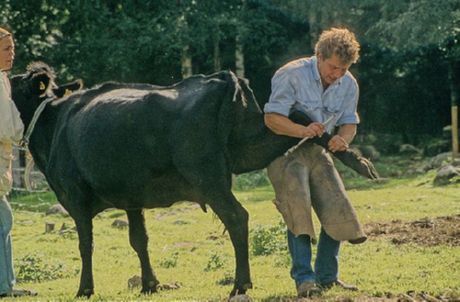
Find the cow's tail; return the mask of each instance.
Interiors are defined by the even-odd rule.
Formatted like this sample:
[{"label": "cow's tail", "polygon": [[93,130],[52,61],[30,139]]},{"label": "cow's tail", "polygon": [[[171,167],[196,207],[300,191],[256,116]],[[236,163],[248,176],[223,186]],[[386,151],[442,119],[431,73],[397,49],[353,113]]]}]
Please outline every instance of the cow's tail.
[{"label": "cow's tail", "polygon": [[236,107],[240,97],[243,97],[237,76],[231,71],[224,72],[224,79],[226,82],[226,90],[221,101],[218,117],[218,130],[220,143],[224,151],[224,153],[228,163],[230,163],[230,155],[228,149],[228,144],[230,136],[236,120]]}]

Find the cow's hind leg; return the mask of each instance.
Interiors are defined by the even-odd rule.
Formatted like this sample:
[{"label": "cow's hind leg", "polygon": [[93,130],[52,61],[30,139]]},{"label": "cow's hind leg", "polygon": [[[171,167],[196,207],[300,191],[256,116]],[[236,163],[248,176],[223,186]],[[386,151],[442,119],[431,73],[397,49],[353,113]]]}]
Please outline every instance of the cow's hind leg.
[{"label": "cow's hind leg", "polygon": [[92,215],[89,213],[80,212],[78,216],[74,216],[74,218],[79,238],[79,248],[82,261],[82,269],[81,274],[80,285],[79,289],[77,293],[77,297],[90,297],[94,292],[94,285],[92,269],[93,238],[93,234]]},{"label": "cow's hind leg", "polygon": [[133,248],[136,252],[140,260],[142,276],[142,288],[141,292],[147,294],[152,293],[157,291],[157,286],[159,283],[151,267],[150,261],[147,248],[148,244],[148,237],[145,225],[144,215],[142,210],[128,210],[127,214],[129,222],[129,235],[130,243]]},{"label": "cow's hind leg", "polygon": [[247,289],[253,288],[250,278],[250,272],[248,256],[248,213],[236,199],[230,191],[224,198],[213,199],[213,201],[209,202],[210,206],[224,224],[229,233],[235,251],[236,263],[235,278],[234,287],[230,294],[232,296],[246,293]]}]

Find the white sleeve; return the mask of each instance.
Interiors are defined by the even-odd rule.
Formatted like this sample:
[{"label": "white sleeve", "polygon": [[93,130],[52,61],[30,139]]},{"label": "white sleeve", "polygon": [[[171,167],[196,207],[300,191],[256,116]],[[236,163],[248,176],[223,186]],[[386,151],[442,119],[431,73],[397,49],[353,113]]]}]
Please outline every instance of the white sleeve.
[{"label": "white sleeve", "polygon": [[22,137],[24,129],[24,126],[20,117],[20,115],[9,93],[10,92],[8,78],[7,80],[6,74],[2,73],[0,75],[0,142],[19,142]]},{"label": "white sleeve", "polygon": [[277,113],[285,116],[289,116],[291,109],[295,103],[296,99],[295,94],[295,85],[291,82],[294,80],[287,70],[278,70],[272,78],[271,85],[272,90],[268,101],[263,108],[265,113]]}]

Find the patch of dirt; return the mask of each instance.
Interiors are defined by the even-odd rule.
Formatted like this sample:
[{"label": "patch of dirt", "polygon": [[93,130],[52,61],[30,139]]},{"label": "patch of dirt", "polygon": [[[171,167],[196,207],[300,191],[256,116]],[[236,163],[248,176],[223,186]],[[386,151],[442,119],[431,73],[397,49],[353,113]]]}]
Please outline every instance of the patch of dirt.
[{"label": "patch of dirt", "polygon": [[370,223],[365,225],[364,229],[369,238],[382,237],[386,238],[394,244],[400,244],[413,243],[424,246],[435,246],[439,245],[456,246],[460,246],[460,214],[457,215],[429,218],[428,217],[418,220],[410,222],[403,222],[399,220],[394,220],[389,223]]},{"label": "patch of dirt", "polygon": [[[407,293],[395,294],[390,293],[386,293],[382,296],[368,296],[364,295],[355,297],[339,296],[334,298],[330,298],[326,299],[327,301],[342,302],[460,302],[460,296],[450,293],[439,295],[433,296],[424,292],[407,291]],[[321,296],[310,298],[301,298],[281,296],[275,297],[269,297],[261,301],[266,302],[271,302],[275,301],[280,302],[318,302],[326,300]]]}]

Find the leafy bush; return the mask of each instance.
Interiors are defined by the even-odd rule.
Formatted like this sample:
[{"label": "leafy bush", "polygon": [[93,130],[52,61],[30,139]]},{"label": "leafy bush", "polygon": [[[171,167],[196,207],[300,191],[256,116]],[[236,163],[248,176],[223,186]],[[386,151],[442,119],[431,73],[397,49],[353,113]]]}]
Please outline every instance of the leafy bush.
[{"label": "leafy bush", "polygon": [[160,261],[159,266],[165,268],[173,268],[177,266],[178,252],[174,252],[169,258],[165,258]]},{"label": "leafy bush", "polygon": [[428,140],[423,144],[423,152],[425,156],[433,156],[437,155],[441,153],[450,151],[451,145],[450,140],[448,139],[435,137]]},{"label": "leafy bush", "polygon": [[[60,279],[75,276],[79,272],[78,268],[73,270],[67,267],[62,263],[58,262],[53,264],[46,262],[42,259],[44,255],[36,254],[28,254],[19,260],[15,267],[17,271],[16,277],[18,282],[40,282],[50,280]],[[57,261],[53,259],[54,263]]]},{"label": "leafy bush", "polygon": [[269,255],[287,250],[286,231],[286,227],[283,221],[279,221],[278,225],[270,226],[263,226],[257,225],[251,232],[250,240],[252,244],[251,247],[252,254],[255,256],[264,255]]},{"label": "leafy bush", "polygon": [[270,183],[269,181],[265,170],[257,170],[259,171],[255,171],[247,173],[242,174],[237,176],[234,182],[234,189],[239,190],[247,190],[262,186],[266,186]]},{"label": "leafy bush", "polygon": [[34,212],[45,212],[53,205],[57,203],[56,197],[55,197],[54,193],[50,192],[42,193],[32,193],[21,191],[12,191],[11,196],[11,206],[16,210],[24,210]]},{"label": "leafy bush", "polygon": [[218,254],[214,253],[215,254],[212,254],[204,270],[204,271],[208,272],[209,271],[214,271],[224,266],[224,261]]}]

